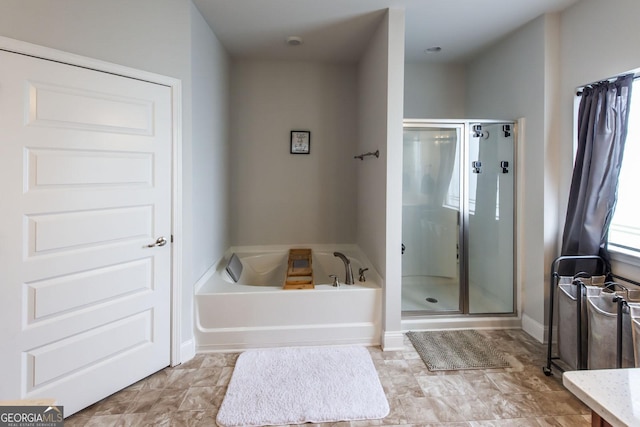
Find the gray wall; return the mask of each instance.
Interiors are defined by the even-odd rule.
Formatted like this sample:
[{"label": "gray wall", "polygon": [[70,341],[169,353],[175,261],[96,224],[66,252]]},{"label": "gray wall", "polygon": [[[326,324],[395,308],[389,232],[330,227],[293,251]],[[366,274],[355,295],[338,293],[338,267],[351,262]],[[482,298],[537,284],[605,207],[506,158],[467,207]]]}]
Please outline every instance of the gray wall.
[{"label": "gray wall", "polygon": [[404,75],[404,118],[434,119],[465,119],[466,85],[466,70],[464,65],[454,64],[406,63]]},{"label": "gray wall", "polygon": [[550,59],[545,48],[546,31],[557,19],[547,15],[535,19],[485,51],[467,65],[467,87],[466,112],[468,117],[480,118],[511,119],[526,118],[526,124],[518,139],[519,160],[518,164],[520,182],[517,206],[519,213],[518,221],[519,261],[522,294],[523,328],[537,338],[543,340],[545,315],[545,246],[555,247],[555,242],[545,242],[545,212],[547,200],[544,190],[545,148],[551,137],[547,132],[548,124],[545,120],[545,103],[548,83],[545,69]]},{"label": "gray wall", "polygon": [[357,241],[384,280],[383,335],[382,342],[385,349],[402,348],[401,321],[401,261],[400,256],[402,205],[402,137],[404,61],[404,11],[390,9],[373,36],[358,64],[358,151],[362,153],[380,150],[380,159],[370,157],[363,161],[357,161],[358,177],[357,198],[358,202]]},{"label": "gray wall", "polygon": [[[310,243],[355,243],[356,215],[356,163],[353,157],[356,153],[356,79],[355,66],[311,62],[236,60],[233,65],[231,115],[231,212],[231,240],[233,245],[299,244]],[[310,154],[290,154],[290,130],[311,130]]]},{"label": "gray wall", "polygon": [[191,271],[191,278],[183,288],[183,304],[185,312],[183,318],[183,336],[191,336],[193,328],[193,283],[208,270],[230,245],[228,226],[230,220],[229,205],[230,198],[229,191],[229,102],[230,60],[228,55],[194,5],[191,5],[191,48],[192,110],[191,118],[192,140],[190,167],[185,166],[182,176],[191,177],[192,199],[185,207],[191,206],[191,215],[183,221],[184,231],[192,240],[183,257],[184,268]]},{"label": "gray wall", "polygon": [[[222,160],[209,158],[215,147],[223,149],[226,143],[224,126],[226,103],[224,93],[227,63],[226,55],[189,0],[109,0],[66,0],[62,2],[43,0],[3,0],[0,4],[0,35],[7,37],[180,79],[183,90],[183,133],[182,137],[183,161],[182,191],[183,201],[183,236],[175,236],[183,239],[184,257],[182,339],[188,344],[193,335],[192,309],[194,284],[208,264],[214,264],[226,242],[193,238],[193,228],[202,228],[214,239],[224,240],[225,224],[214,220],[226,216],[225,191],[214,183],[217,177],[212,176],[211,168]],[[205,88],[215,99],[206,99],[205,94],[192,96],[192,88],[195,82],[199,85],[212,76],[216,77]],[[227,174],[222,169],[212,174]]]},{"label": "gray wall", "polygon": [[0,4],[0,34],[4,36],[139,69],[182,79],[186,89],[190,89],[189,71],[190,67],[190,51],[189,47],[190,31],[190,0],[139,0],[134,2],[126,0],[103,1],[99,0],[66,0],[62,2],[46,0],[3,0]]}]

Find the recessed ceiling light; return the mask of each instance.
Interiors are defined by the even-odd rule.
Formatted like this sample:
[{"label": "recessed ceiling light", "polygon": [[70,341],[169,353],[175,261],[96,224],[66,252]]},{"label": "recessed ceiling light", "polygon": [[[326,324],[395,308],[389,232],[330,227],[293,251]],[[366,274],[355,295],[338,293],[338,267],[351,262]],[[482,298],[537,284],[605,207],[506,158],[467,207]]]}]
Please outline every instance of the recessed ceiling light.
[{"label": "recessed ceiling light", "polygon": [[442,51],[442,48],[439,46],[433,46],[435,47],[430,47],[424,50],[425,53],[434,53]]},{"label": "recessed ceiling light", "polygon": [[302,44],[304,42],[303,41],[302,37],[296,36],[291,36],[286,39],[286,43],[290,46],[298,46]]}]

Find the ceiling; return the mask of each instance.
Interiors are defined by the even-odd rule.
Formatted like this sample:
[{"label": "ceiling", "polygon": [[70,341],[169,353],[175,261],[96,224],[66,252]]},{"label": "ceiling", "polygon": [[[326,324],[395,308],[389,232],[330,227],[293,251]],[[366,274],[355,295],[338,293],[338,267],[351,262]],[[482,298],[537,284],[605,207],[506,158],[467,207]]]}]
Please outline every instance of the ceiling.
[{"label": "ceiling", "polygon": [[[543,13],[561,10],[580,0],[192,0],[222,44],[233,57],[240,58],[325,61],[332,62],[356,62],[360,56],[385,13],[386,8],[405,9],[405,62],[463,62],[485,47]],[[285,39],[290,36],[301,36],[304,43],[294,47],[286,45]],[[425,49],[440,45],[442,52],[425,54]]]}]

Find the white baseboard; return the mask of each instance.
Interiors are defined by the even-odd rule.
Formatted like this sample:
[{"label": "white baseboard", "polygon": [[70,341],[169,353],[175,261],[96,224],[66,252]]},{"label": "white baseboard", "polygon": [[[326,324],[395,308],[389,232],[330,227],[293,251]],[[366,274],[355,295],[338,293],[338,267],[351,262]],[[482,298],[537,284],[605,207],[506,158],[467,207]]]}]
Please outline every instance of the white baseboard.
[{"label": "white baseboard", "polygon": [[382,338],[382,347],[383,351],[400,351],[404,349],[404,334],[400,331],[392,331],[390,332],[384,332]]},{"label": "white baseboard", "polygon": [[522,327],[523,331],[527,333],[537,340],[542,343],[546,343],[547,331],[547,327],[543,324],[538,322],[525,314],[522,314]]},{"label": "white baseboard", "polygon": [[180,347],[180,363],[184,363],[190,360],[195,357],[196,351],[196,347],[194,339],[190,339],[182,343]]}]

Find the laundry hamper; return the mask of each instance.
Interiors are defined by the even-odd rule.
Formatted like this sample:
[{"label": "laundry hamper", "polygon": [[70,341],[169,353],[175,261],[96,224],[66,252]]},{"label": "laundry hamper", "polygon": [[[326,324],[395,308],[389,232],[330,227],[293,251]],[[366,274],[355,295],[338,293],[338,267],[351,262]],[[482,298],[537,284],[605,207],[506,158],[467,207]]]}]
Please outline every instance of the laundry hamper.
[{"label": "laundry hamper", "polygon": [[631,324],[635,365],[636,368],[640,367],[640,303],[630,303],[629,305],[631,320]]},{"label": "laundry hamper", "polygon": [[[600,287],[605,281],[605,276],[583,277],[559,276],[557,291],[558,297],[558,356],[572,371],[586,366],[588,333],[587,322],[587,311],[585,302],[585,295],[589,292],[600,293]],[[578,360],[578,347],[580,341],[582,349],[582,364]],[[595,284],[595,291],[590,289]],[[578,327],[580,331],[578,337]],[[580,318],[577,317],[580,312]]]},{"label": "laundry hamper", "polygon": [[[547,350],[547,359],[546,366],[541,367],[546,376],[552,375],[552,367],[556,367],[562,371],[569,369],[586,369],[587,347],[587,333],[586,294],[588,287],[595,285],[603,285],[606,277],[610,274],[608,264],[603,258],[597,255],[563,255],[554,260],[550,269]],[[554,317],[559,315],[560,319],[554,321]]]},{"label": "laundry hamper", "polygon": [[[620,303],[621,295],[617,293],[602,290],[598,293],[593,293],[587,296],[588,330],[588,369],[611,369],[619,367],[626,368],[635,367],[634,352],[630,310],[627,304]],[[618,344],[618,337],[619,325],[621,325],[621,349]],[[618,352],[620,352],[622,366],[618,366]]]}]

